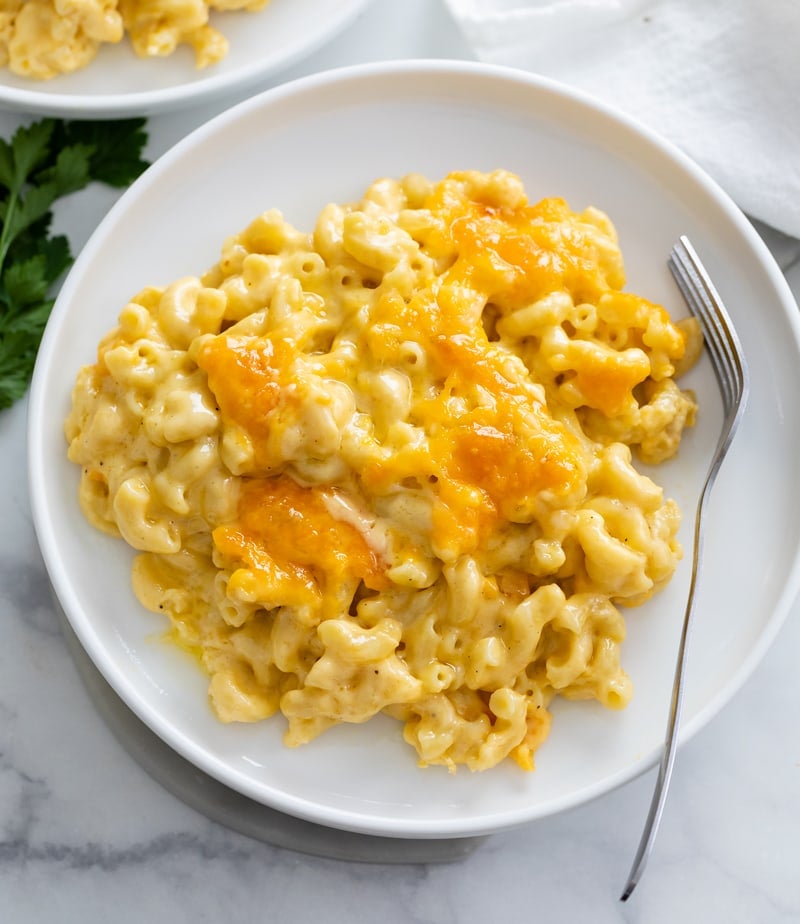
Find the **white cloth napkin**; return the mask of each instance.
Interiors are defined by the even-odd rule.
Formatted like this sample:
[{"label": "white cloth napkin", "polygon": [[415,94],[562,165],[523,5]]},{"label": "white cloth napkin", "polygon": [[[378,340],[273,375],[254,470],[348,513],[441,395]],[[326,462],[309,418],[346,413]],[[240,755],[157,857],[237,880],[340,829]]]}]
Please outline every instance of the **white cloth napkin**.
[{"label": "white cloth napkin", "polygon": [[800,0],[444,0],[480,60],[524,68],[580,89],[631,115],[677,144],[707,171],[748,215],[800,239]]}]

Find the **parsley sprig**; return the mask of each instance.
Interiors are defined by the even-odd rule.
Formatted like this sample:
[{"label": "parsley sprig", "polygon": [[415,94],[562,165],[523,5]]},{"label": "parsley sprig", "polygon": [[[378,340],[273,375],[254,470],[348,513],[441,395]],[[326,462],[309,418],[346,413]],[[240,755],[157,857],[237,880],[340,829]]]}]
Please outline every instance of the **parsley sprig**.
[{"label": "parsley sprig", "polygon": [[144,118],[102,122],[45,119],[19,128],[9,142],[0,138],[0,409],[5,408],[24,395],[30,381],[38,346],[54,302],[53,287],[74,260],[66,236],[51,234],[52,206],[57,200],[98,181],[119,189],[128,185],[149,165],[141,158],[147,139]]}]

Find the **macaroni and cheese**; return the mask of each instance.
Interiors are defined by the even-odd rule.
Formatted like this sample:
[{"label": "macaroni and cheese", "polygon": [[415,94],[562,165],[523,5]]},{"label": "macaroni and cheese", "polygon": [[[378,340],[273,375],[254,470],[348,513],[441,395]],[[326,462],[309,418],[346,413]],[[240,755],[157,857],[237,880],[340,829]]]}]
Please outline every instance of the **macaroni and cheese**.
[{"label": "macaroni and cheese", "polygon": [[680,556],[678,507],[632,463],[632,449],[647,464],[669,459],[695,418],[696,402],[674,379],[698,354],[701,340],[695,321],[673,323],[663,308],[623,289],[623,265],[614,227],[595,207],[576,214],[558,197],[530,205],[519,177],[502,172],[456,172],[436,184],[418,175],[376,181],[358,204],[326,206],[310,235],[296,230],[276,211],[267,211],[225,243],[219,263],[204,275],[142,290],[121,312],[118,326],[100,342],[97,362],[79,372],[66,428],[70,459],[82,467],[79,499],[90,522],[140,551],[133,564],[134,590],[145,607],[169,617],[173,639],[196,654],[210,677],[210,703],[222,721],[256,721],[281,712],[287,721],[286,744],[304,744],[338,722],[362,723],[381,711],[399,720],[422,765],[486,769],[509,757],[528,770],[549,729],[552,698],[593,698],[612,708],[624,707],[633,691],[619,660],[626,627],[620,608],[641,604],[669,580]]},{"label": "macaroni and cheese", "polygon": [[48,79],[83,68],[90,63],[103,43],[118,43],[127,32],[136,53],[143,58],[173,54],[178,45],[186,44],[194,50],[197,67],[204,67],[222,59],[227,54],[228,44],[224,36],[209,24],[210,10],[260,10],[270,0],[125,0],[3,0],[0,4],[0,63],[18,75],[39,79]]}]

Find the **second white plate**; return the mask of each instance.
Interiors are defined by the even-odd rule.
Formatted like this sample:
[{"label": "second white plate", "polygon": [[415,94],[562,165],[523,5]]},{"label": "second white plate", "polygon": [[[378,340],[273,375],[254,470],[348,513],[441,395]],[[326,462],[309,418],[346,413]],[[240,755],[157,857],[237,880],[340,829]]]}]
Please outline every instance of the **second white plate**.
[{"label": "second white plate", "polygon": [[229,40],[229,53],[220,63],[204,69],[195,68],[193,50],[183,45],[168,57],[145,59],[136,56],[127,37],[116,45],[104,45],[94,60],[84,69],[43,82],[20,77],[0,67],[0,108],[67,118],[118,118],[153,114],[213,100],[223,95],[248,88],[260,80],[310,54],[345,28],[371,0],[271,0],[267,7],[255,13],[240,12],[212,13],[211,22]]}]

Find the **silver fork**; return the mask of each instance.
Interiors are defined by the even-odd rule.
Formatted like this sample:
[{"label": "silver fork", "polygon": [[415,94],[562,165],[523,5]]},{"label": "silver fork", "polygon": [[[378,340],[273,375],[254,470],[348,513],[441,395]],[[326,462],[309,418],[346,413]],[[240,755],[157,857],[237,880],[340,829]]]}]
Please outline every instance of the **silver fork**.
[{"label": "silver fork", "polygon": [[664,748],[650,808],[635,858],[620,900],[625,901],[630,897],[640,879],[650,855],[663,812],[676,754],[679,721],[682,703],[687,646],[694,607],[695,592],[702,564],[704,514],[712,487],[742,417],[749,393],[749,375],[743,351],[729,316],[706,271],[688,239],[683,235],[672,249],[668,264],[690,310],[699,321],[723,401],[724,420],[720,436],[701,491],[695,518],[693,560],[690,587],[680,639]]}]

